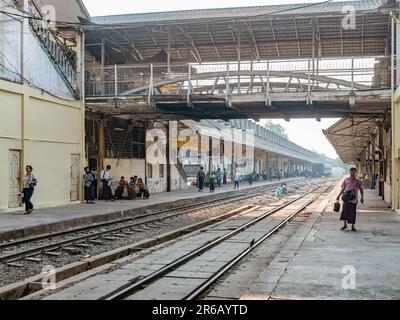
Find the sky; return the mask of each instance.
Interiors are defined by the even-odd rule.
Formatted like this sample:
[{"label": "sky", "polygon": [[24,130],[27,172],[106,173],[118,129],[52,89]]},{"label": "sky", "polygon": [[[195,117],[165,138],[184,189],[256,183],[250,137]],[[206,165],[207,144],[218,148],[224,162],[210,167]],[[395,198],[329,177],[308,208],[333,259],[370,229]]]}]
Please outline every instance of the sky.
[{"label": "sky", "polygon": [[[193,1],[171,0],[167,1],[163,0],[149,0],[145,1],[123,0],[115,0],[111,1],[101,0],[83,0],[91,16],[152,12],[196,9],[251,6],[280,4],[307,3],[321,2],[317,0],[227,0],[221,1],[211,0]],[[332,158],[336,158],[337,154],[323,134],[321,129],[326,129],[340,119],[322,119],[321,123],[313,119],[297,120],[293,119],[289,122],[282,120],[273,120],[274,123],[279,123],[285,128],[290,140],[308,149],[317,151],[323,153]]]},{"label": "sky", "polygon": [[[301,146],[310,150],[314,150],[324,154],[331,158],[335,159],[338,157],[333,147],[325,137],[322,132],[323,129],[327,129],[332,125],[340,119],[322,119],[321,122],[317,122],[316,119],[291,119],[288,123],[284,120],[272,120],[273,123],[277,123],[282,125],[285,129],[289,139],[293,142]],[[264,123],[268,120],[261,120],[260,123]]]}]

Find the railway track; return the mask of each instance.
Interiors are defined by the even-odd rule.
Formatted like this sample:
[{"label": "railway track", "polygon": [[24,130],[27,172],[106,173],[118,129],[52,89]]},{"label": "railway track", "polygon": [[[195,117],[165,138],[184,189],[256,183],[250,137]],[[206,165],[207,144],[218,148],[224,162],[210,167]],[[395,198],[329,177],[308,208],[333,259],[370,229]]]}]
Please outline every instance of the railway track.
[{"label": "railway track", "polygon": [[[232,196],[221,199],[216,199],[200,203],[192,204],[136,216],[132,218],[128,218],[74,229],[60,232],[22,239],[15,241],[0,244],[0,263],[3,263],[10,267],[23,267],[23,261],[40,263],[43,260],[40,255],[55,256],[59,256],[63,254],[78,254],[81,249],[96,246],[100,246],[107,242],[113,241],[119,238],[124,238],[136,233],[140,233],[147,230],[176,223],[175,219],[203,209],[237,202],[263,195],[274,190],[275,186],[271,186],[264,189],[257,193],[248,192],[240,196]],[[295,186],[306,183],[301,180],[294,183]],[[5,250],[10,251],[14,248],[13,252],[4,254]],[[17,250],[22,246],[27,246],[28,248]],[[224,219],[224,215],[221,215],[221,219]],[[45,245],[40,243],[46,241]]]},{"label": "railway track", "polygon": [[[26,282],[26,290],[21,291],[21,285],[15,286],[15,292],[12,285],[10,290],[0,292],[0,297],[12,296],[20,298],[33,294],[41,288],[31,287],[30,282],[41,281],[39,274],[42,266],[51,264],[60,267],[61,279],[65,279],[102,265],[112,262],[135,253],[140,252],[140,256],[146,256],[151,252],[155,252],[151,248],[156,246],[160,248],[169,246],[176,241],[175,239],[193,233],[199,232],[204,228],[214,226],[252,211],[260,206],[255,206],[256,203],[261,204],[275,202],[272,198],[265,202],[265,195],[274,190],[276,186],[268,187],[256,194],[250,192],[242,196],[238,196],[205,202],[200,204],[196,204],[196,208],[179,211],[182,207],[167,210],[168,214],[163,211],[156,212],[141,216],[145,221],[127,219],[127,224],[116,226],[111,222],[112,229],[99,231],[95,230],[97,225],[91,228],[83,227],[84,231],[90,233],[69,239],[26,249],[1,256],[0,270],[4,270],[5,277],[14,276],[13,270],[20,270],[19,266],[25,262],[30,263],[24,268],[37,269],[35,273],[30,272],[31,279]],[[218,215],[181,228],[177,224],[177,220],[196,211],[200,212],[209,207],[212,215]],[[320,180],[302,180],[293,182],[292,187],[297,186],[300,192],[313,187],[319,186]],[[86,252],[102,250],[98,257],[95,253],[92,258],[73,254],[76,249],[81,249]],[[27,279],[27,276],[22,276],[26,271],[16,271],[17,277],[5,283],[7,285]],[[148,237],[139,231],[150,229],[157,237]],[[172,232],[163,233],[162,226],[170,225]],[[141,239],[134,241],[131,237],[132,233],[141,235]],[[120,245],[126,236],[129,241],[128,245]],[[77,262],[87,267],[74,269]],[[59,259],[67,262],[57,265]],[[40,240],[46,240],[47,236],[40,236]],[[47,235],[54,240],[53,235]],[[176,210],[180,212],[169,213]],[[30,245],[29,241],[23,243]],[[66,233],[71,234],[74,230]],[[24,292],[21,297],[20,292]]]},{"label": "railway track", "polygon": [[257,217],[241,225],[212,241],[183,255],[130,285],[118,289],[108,294],[101,297],[100,299],[105,300],[132,299],[141,298],[141,292],[148,290],[153,293],[157,291],[157,283],[164,279],[166,275],[179,270],[179,268],[196,259],[201,259],[202,255],[216,248],[239,234],[244,233],[261,222],[276,215],[280,215],[279,221],[268,229],[258,239],[254,238],[249,247],[230,257],[229,261],[220,266],[217,270],[204,279],[197,285],[190,288],[190,292],[185,293],[181,298],[189,300],[196,299],[222,276],[253,250],[285,225],[328,190],[331,186],[319,186],[292,200],[272,209],[260,208],[256,207],[241,214],[243,215],[258,212],[260,213]]}]

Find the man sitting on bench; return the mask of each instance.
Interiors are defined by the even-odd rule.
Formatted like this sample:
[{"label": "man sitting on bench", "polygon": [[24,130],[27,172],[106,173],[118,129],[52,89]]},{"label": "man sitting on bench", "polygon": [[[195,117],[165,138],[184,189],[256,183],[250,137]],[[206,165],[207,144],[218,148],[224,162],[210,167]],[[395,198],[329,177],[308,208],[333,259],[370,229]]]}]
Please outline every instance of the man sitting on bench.
[{"label": "man sitting on bench", "polygon": [[124,177],[122,176],[118,184],[118,186],[115,192],[115,194],[116,198],[121,199],[123,199],[123,195],[125,186],[127,186],[127,182],[126,182]]}]

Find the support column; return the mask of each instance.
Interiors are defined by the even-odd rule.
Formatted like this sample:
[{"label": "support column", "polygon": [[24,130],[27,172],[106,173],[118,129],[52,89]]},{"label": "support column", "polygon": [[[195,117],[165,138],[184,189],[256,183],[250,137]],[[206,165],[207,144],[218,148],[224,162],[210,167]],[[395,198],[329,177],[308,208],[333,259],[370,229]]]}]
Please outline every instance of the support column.
[{"label": "support column", "polygon": [[[105,158],[105,136],[106,124],[106,120],[102,119],[100,119],[98,125],[98,173],[100,174],[103,169],[104,171],[104,166],[105,166],[104,162]],[[98,192],[97,199],[99,199],[99,195],[101,194],[102,186],[101,180],[99,177],[98,181],[98,185],[97,188]]]},{"label": "support column", "polygon": [[[398,89],[398,86],[400,82],[400,68],[397,68],[397,77],[395,77],[395,61],[394,54],[397,54],[396,61],[397,66],[400,66],[400,23],[395,24],[394,16],[392,18],[392,66],[391,65],[392,73],[392,93],[393,91],[391,114],[392,152],[392,178],[391,182],[392,184],[391,188],[392,200],[392,209],[397,210],[400,208],[399,190],[400,174],[399,150],[400,150],[399,138],[400,134],[400,93]],[[398,7],[400,3],[400,0],[396,1]],[[395,36],[396,38],[396,43],[397,47],[395,51]],[[398,15],[396,19],[399,19]],[[395,26],[396,28],[396,34],[395,31]]]},{"label": "support column", "polygon": [[238,80],[238,92],[240,95],[241,87],[241,79],[240,75],[241,67],[241,33],[239,28],[238,33],[238,73],[239,71]]},{"label": "support column", "polygon": [[167,185],[167,192],[170,192],[171,190],[171,171],[170,152],[171,145],[170,142],[170,121],[168,121],[166,127],[167,131],[166,135],[167,139],[166,144],[166,171],[167,177],[166,181]]},{"label": "support column", "polygon": [[233,135],[232,144],[232,157],[231,174],[231,180],[233,183],[234,175],[236,170],[235,155],[235,142],[234,142],[235,140]]},{"label": "support column", "polygon": [[198,165],[203,166],[202,161],[202,138],[200,133],[198,133]]},{"label": "support column", "polygon": [[375,157],[376,149],[375,145],[376,141],[376,137],[374,135],[373,139],[372,148],[372,157],[371,172],[372,176],[371,181],[371,189],[375,189],[376,187],[376,155]]},{"label": "support column", "polygon": [[208,153],[208,167],[209,165],[208,171],[210,175],[212,171],[213,157],[213,142],[212,137],[209,137],[208,140],[208,144],[209,148]]},{"label": "support column", "polygon": [[379,196],[381,196],[383,201],[384,199],[384,177],[385,179],[384,170],[384,156],[383,152],[384,148],[383,137],[383,123],[380,123],[379,126],[379,143],[378,141],[380,151],[379,154],[379,175],[378,179],[379,183]]},{"label": "support column", "polygon": [[104,169],[105,151],[105,136],[106,124],[106,120],[102,119],[100,121],[99,119],[98,132],[98,170],[100,171]]},{"label": "support column", "polygon": [[105,93],[105,69],[104,71],[105,63],[105,42],[104,38],[102,38],[101,43],[101,78],[100,76],[101,82],[100,84],[101,88],[101,93],[103,97]]}]

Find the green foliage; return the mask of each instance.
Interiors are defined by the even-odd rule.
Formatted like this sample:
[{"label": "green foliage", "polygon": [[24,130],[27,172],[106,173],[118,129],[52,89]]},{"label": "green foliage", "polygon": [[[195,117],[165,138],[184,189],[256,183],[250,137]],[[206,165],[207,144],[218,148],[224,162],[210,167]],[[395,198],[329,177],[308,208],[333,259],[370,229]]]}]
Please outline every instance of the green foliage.
[{"label": "green foliage", "polygon": [[327,159],[327,156],[325,154],[316,152],[317,156],[316,157],[319,162],[325,164]]},{"label": "green foliage", "polygon": [[268,120],[265,124],[264,126],[269,130],[275,133],[276,134],[280,135],[280,136],[285,138],[288,139],[288,136],[285,129],[282,125],[278,124],[274,124],[271,120]]},{"label": "green foliage", "polygon": [[353,164],[346,164],[342,161],[340,157],[337,157],[336,162],[336,166],[342,168],[347,171],[352,167],[355,165]]}]

